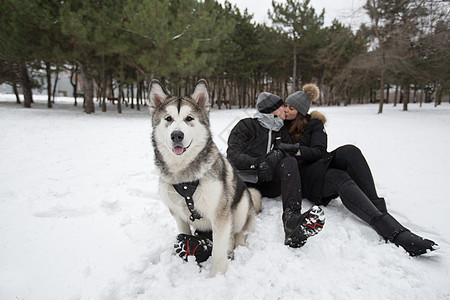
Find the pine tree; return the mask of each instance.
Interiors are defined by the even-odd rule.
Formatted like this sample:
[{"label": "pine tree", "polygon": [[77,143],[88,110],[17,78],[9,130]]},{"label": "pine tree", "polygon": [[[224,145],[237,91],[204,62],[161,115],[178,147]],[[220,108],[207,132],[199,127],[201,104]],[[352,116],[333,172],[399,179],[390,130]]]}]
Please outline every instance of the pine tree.
[{"label": "pine tree", "polygon": [[[285,5],[276,3],[274,0],[272,4],[274,12],[270,16],[274,24],[280,25],[282,30],[287,32],[292,39],[293,72],[292,70],[293,91],[297,89],[297,84],[298,52],[311,61],[313,58],[314,52],[305,50],[313,49],[318,50],[313,45],[317,39],[317,35],[320,34],[320,30],[323,25],[324,15],[324,11],[319,15],[317,15],[314,8],[309,4],[310,0],[299,1],[297,0],[287,0]],[[312,68],[312,64],[303,64],[301,71],[304,72],[310,67]],[[312,76],[304,76],[307,80]],[[299,50],[302,46],[306,49]]]},{"label": "pine tree", "polygon": [[8,0],[0,1],[0,11],[2,11],[2,18],[0,18],[0,45],[0,59],[15,65],[16,76],[22,88],[24,97],[24,107],[30,108],[33,101],[32,90],[32,79],[30,75],[31,65],[35,62],[34,51],[35,45],[39,45],[41,35],[39,29],[36,25],[38,21],[37,12],[33,10],[35,4],[30,0],[18,1]]}]

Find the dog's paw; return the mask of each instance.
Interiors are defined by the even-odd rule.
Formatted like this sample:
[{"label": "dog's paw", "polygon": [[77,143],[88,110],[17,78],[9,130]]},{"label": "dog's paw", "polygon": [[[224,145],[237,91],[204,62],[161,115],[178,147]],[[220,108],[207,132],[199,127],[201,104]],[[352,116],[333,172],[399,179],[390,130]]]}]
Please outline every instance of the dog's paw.
[{"label": "dog's paw", "polygon": [[207,278],[214,278],[216,276],[217,272],[218,271],[214,271],[214,273],[212,269],[209,274],[208,273]]},{"label": "dog's paw", "polygon": [[210,278],[214,277],[218,274],[224,274],[227,272],[228,266],[228,262],[226,256],[222,257],[221,255],[222,258],[213,257],[212,267],[208,276],[208,278]]}]

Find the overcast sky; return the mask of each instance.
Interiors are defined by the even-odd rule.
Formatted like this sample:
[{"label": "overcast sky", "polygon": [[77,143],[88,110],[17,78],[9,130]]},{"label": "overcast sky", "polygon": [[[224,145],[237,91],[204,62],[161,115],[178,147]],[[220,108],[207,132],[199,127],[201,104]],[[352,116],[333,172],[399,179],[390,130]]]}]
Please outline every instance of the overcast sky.
[{"label": "overcast sky", "polygon": [[[346,25],[351,25],[353,29],[358,29],[360,23],[367,19],[362,7],[366,2],[366,0],[311,0],[310,4],[316,9],[317,15],[325,8],[325,26],[331,25],[332,20],[336,18],[342,23]],[[254,14],[254,20],[259,23],[263,23],[264,22],[269,23],[268,15],[267,11],[272,9],[272,0],[227,0],[231,3],[234,4],[242,11],[247,7],[249,14]],[[277,3],[285,3],[285,0],[276,0]],[[219,0],[223,4],[226,0]]]}]

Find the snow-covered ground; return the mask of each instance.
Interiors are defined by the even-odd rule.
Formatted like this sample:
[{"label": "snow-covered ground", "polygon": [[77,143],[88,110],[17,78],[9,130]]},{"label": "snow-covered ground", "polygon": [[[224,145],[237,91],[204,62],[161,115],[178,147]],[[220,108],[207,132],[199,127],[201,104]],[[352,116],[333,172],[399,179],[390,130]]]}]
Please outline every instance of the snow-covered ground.
[{"label": "snow-covered ground", "polygon": [[[175,223],[158,196],[158,175],[153,164],[150,118],[145,108],[140,112],[126,108],[120,116],[110,104],[108,113],[83,114],[80,106],[73,107],[71,98],[59,98],[53,109],[46,109],[45,98],[38,98],[31,110],[15,104],[12,96],[0,94],[0,299],[293,299],[450,299],[450,183],[450,105],[446,103],[441,106],[410,104],[408,113],[386,104],[382,115],[377,115],[377,105],[357,105],[346,107],[324,107],[318,108],[328,117],[329,151],[345,143],[353,143],[361,148],[371,166],[379,194],[387,199],[388,207],[395,217],[414,232],[436,241],[442,249],[426,256],[411,258],[400,248],[385,242],[368,226],[347,211],[338,199],[324,208],[327,220],[323,231],[298,250],[284,246],[280,199],[264,199],[262,213],[257,216],[255,231],[248,235],[248,247],[239,247],[226,275],[206,279],[211,263],[209,259],[201,270],[193,261],[186,263],[173,254],[172,246],[177,232]],[[214,139],[222,151],[226,152],[226,140],[232,127],[239,119],[254,114],[253,109],[214,110],[210,113]],[[312,204],[304,201],[304,210]]]}]

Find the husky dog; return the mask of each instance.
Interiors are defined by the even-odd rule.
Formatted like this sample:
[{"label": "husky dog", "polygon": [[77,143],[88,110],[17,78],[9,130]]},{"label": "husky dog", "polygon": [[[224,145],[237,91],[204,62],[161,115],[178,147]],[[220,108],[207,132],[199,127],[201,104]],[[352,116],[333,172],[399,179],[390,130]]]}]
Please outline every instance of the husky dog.
[{"label": "husky dog", "polygon": [[209,112],[211,104],[206,80],[200,80],[196,85],[192,94],[184,97],[170,96],[158,80],[153,80],[150,88],[149,107],[152,118],[152,143],[155,155],[154,160],[160,174],[160,195],[176,221],[179,233],[191,235],[191,226],[195,229],[201,231],[212,231],[213,244],[212,255],[212,267],[208,277],[214,277],[217,272],[224,274],[227,270],[227,258],[236,246],[245,244],[244,232],[251,229],[254,214],[260,210],[261,204],[261,194],[255,189],[248,189],[245,184],[237,175],[235,170],[226,158],[220,153],[211,136],[209,120]]}]

